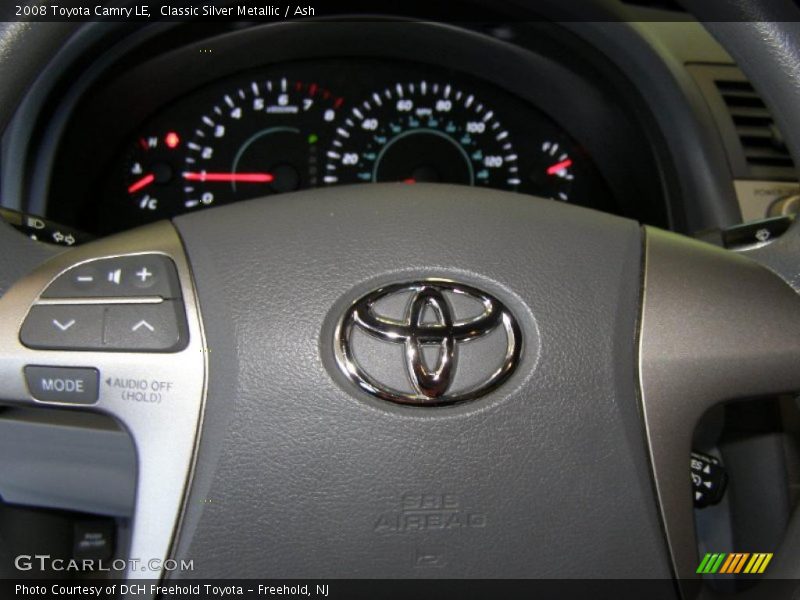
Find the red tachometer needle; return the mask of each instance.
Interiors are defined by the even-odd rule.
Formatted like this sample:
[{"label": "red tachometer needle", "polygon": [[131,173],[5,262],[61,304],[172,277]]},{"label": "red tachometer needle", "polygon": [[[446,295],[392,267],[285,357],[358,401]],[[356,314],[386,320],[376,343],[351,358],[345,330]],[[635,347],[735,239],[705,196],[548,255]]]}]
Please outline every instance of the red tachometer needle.
[{"label": "red tachometer needle", "polygon": [[203,171],[199,172],[183,172],[183,178],[189,181],[224,182],[270,183],[274,181],[274,176],[269,173],[243,173],[221,172],[208,172]]},{"label": "red tachometer needle", "polygon": [[151,173],[144,176],[132,184],[127,188],[130,195],[145,187],[152,183],[155,179],[155,175]]},{"label": "red tachometer needle", "polygon": [[560,171],[568,168],[572,165],[572,161],[570,158],[565,160],[561,161],[548,167],[546,171],[548,175],[555,175]]}]

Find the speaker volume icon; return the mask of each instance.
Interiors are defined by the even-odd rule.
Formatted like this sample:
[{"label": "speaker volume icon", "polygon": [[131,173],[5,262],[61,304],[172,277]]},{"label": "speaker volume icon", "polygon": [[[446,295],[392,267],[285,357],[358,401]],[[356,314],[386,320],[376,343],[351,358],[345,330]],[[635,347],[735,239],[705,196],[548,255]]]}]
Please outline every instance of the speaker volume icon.
[{"label": "speaker volume icon", "polygon": [[108,272],[108,281],[117,285],[119,285],[121,281],[121,269],[117,269]]}]

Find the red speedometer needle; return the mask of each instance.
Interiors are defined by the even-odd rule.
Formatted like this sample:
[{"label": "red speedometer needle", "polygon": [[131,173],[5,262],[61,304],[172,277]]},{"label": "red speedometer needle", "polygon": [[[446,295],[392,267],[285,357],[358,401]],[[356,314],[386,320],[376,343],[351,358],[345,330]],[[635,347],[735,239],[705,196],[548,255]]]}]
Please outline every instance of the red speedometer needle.
[{"label": "red speedometer needle", "polygon": [[155,179],[155,175],[151,173],[144,176],[132,184],[127,188],[130,195],[145,187],[152,183]]},{"label": "red speedometer needle", "polygon": [[274,176],[269,173],[244,173],[222,172],[208,172],[202,171],[200,172],[184,172],[182,177],[188,181],[225,182],[267,183],[274,182]]},{"label": "red speedometer needle", "polygon": [[573,161],[570,158],[565,160],[561,161],[548,167],[546,171],[548,175],[554,175],[560,171],[568,168],[571,166]]}]

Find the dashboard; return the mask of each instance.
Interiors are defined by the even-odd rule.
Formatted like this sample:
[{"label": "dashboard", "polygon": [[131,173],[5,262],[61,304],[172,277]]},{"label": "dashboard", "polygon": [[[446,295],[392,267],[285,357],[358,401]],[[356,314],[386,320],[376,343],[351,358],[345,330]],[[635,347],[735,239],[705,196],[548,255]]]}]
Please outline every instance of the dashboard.
[{"label": "dashboard", "polygon": [[116,153],[113,165],[91,210],[98,218],[96,228],[112,231],[206,207],[319,186],[378,182],[445,183],[504,189],[613,211],[603,180],[586,150],[543,112],[502,90],[461,73],[439,70],[423,64],[365,60],[329,60],[283,64],[217,81],[169,105],[140,127]]},{"label": "dashboard", "polygon": [[[217,81],[173,103],[138,128],[119,150],[91,210],[98,218],[96,229],[116,230],[206,207],[319,186],[380,182],[446,183],[497,188],[612,210],[603,180],[585,149],[541,111],[502,90],[461,73],[437,69],[421,64],[367,60],[329,60],[283,64]],[[68,173],[58,187],[74,189]]]},{"label": "dashboard", "polygon": [[612,66],[574,37],[553,26],[530,23],[479,28],[409,21],[260,24],[210,33],[186,23],[140,41],[136,50],[110,51],[103,63],[81,71],[65,84],[64,101],[37,133],[42,137],[24,172],[32,211],[94,235],[105,235],[204,208],[316,187],[393,182],[404,186],[420,182],[484,186],[580,205],[666,227],[681,218],[669,205],[669,161],[660,156],[659,132],[649,125],[646,104]]}]

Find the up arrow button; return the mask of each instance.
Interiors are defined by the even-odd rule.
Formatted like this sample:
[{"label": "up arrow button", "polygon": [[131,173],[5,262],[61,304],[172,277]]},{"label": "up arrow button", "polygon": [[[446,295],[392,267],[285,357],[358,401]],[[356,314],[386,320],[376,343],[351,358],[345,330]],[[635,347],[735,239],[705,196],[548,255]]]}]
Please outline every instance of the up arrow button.
[{"label": "up arrow button", "polygon": [[168,300],[156,303],[111,304],[106,307],[104,339],[104,347],[109,350],[156,352],[175,352],[183,349],[188,341],[188,337],[182,300]]},{"label": "up arrow button", "polygon": [[151,332],[155,332],[155,328],[149,323],[145,320],[140,320],[139,322],[134,325],[131,329],[131,330],[135,332],[139,330],[139,329],[143,327],[147,329]]}]

